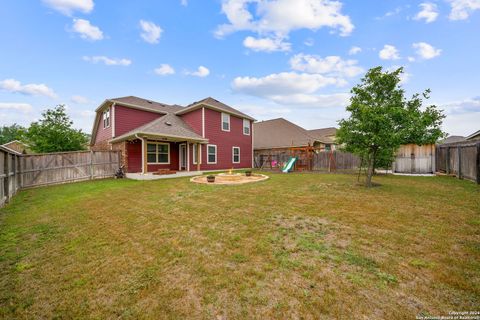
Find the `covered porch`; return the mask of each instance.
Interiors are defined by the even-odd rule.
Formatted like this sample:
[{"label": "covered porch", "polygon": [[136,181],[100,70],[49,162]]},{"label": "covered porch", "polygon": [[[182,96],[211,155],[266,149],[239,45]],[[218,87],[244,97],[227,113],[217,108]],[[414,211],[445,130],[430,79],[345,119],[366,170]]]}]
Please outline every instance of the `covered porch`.
[{"label": "covered porch", "polygon": [[142,173],[140,174],[154,173],[160,175],[165,175],[174,174],[178,172],[200,171],[202,161],[200,153],[202,142],[189,139],[185,140],[180,138],[161,136],[157,136],[147,135],[127,142],[127,163],[126,168],[127,173]]},{"label": "covered porch", "polygon": [[124,150],[124,165],[127,173],[140,173],[145,175],[151,173],[161,175],[173,174],[180,172],[200,171],[202,159],[201,158],[201,144],[208,144],[208,140],[192,130],[183,120],[172,114],[167,114],[147,124],[111,140],[112,145],[119,144],[124,144],[119,149]]}]

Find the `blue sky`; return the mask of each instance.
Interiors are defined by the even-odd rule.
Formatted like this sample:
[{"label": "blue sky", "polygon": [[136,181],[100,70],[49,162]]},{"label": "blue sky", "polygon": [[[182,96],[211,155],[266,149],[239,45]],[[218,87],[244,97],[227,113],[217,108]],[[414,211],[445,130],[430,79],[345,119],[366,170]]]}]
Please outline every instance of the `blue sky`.
[{"label": "blue sky", "polygon": [[432,92],[430,102],[442,107],[447,115],[444,125],[445,131],[453,135],[467,135],[480,129],[480,0],[390,1],[267,0],[166,0],[162,1],[30,0],[31,1],[4,1],[0,15],[0,125],[15,123],[26,125],[39,118],[41,111],[60,103],[65,104],[76,126],[90,132],[95,108],[106,98],[134,95],[166,103],[185,105],[208,96],[212,96],[261,120],[284,117],[309,129],[336,125],[336,121],[346,116],[344,109],[349,97],[349,91],[369,68],[380,65],[386,68],[405,67],[404,87],[409,95],[430,88]]}]

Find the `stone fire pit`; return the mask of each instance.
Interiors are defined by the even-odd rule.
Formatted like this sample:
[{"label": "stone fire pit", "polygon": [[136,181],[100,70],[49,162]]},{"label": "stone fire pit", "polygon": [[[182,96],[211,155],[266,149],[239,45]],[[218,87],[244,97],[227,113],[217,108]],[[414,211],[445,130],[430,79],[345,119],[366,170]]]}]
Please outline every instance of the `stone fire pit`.
[{"label": "stone fire pit", "polygon": [[215,174],[215,182],[207,182],[207,175],[197,176],[190,179],[191,182],[198,183],[213,185],[232,185],[263,181],[268,179],[269,177],[265,175],[261,174],[252,174],[251,176],[247,176],[243,173],[222,173],[218,174]]}]

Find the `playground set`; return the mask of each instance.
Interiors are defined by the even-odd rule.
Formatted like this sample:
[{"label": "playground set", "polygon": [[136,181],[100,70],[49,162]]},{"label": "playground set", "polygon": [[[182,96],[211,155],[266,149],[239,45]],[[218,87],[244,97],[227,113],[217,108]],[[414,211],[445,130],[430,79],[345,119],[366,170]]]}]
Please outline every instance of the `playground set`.
[{"label": "playground set", "polygon": [[[264,156],[266,159],[263,158],[261,169],[280,170],[284,173],[287,173],[295,171],[313,171],[314,167],[314,155],[322,151],[310,145],[303,147],[292,147],[288,148],[289,156],[288,161],[281,161],[280,156],[271,154]],[[336,166],[335,163],[335,158],[332,150],[326,152],[329,152],[329,171],[335,171]]]}]

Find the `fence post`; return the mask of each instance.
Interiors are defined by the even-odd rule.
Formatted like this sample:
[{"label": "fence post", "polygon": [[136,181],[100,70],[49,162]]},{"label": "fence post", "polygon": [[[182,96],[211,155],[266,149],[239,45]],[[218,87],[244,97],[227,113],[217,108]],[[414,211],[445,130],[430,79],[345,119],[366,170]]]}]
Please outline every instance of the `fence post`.
[{"label": "fence post", "polygon": [[446,174],[449,175],[450,173],[450,147],[447,146],[446,149],[446,157],[445,155],[446,163]]},{"label": "fence post", "polygon": [[461,179],[462,179],[461,156],[461,147],[459,146],[457,146],[457,154],[458,170],[458,178]]},{"label": "fence post", "polygon": [[10,184],[10,173],[9,160],[10,154],[7,152],[5,152],[4,155],[4,172],[5,176],[4,181],[4,194],[6,198],[5,203],[9,202],[10,198],[10,192],[9,188]]},{"label": "fence post", "polygon": [[90,150],[90,180],[92,180],[94,176],[94,172],[93,159],[93,152],[94,151]]},{"label": "fence post", "polygon": [[480,184],[480,143],[479,141],[476,145],[476,180],[477,184]]}]

